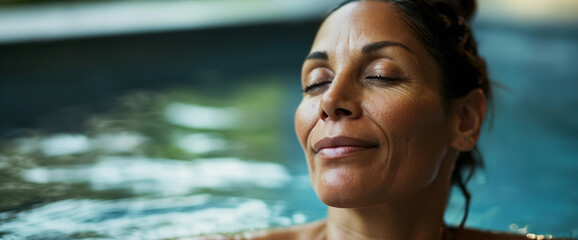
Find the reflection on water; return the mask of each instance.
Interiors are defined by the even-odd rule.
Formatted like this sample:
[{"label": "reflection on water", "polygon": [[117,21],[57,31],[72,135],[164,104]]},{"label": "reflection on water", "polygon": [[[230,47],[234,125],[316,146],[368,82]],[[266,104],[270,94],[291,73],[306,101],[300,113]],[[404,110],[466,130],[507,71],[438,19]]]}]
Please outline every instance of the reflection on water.
[{"label": "reflection on water", "polygon": [[172,103],[165,109],[165,115],[168,121],[173,124],[192,128],[205,129],[225,129],[238,127],[240,123],[238,110],[200,106],[180,103]]},{"label": "reflection on water", "polygon": [[119,132],[117,133],[105,133],[99,134],[90,139],[87,135],[77,134],[56,134],[48,136],[42,139],[34,138],[21,138],[13,141],[16,151],[22,154],[28,154],[36,152],[40,152],[47,157],[86,153],[91,151],[102,150],[111,153],[128,153],[138,148],[147,138],[137,133],[127,132]]},{"label": "reflection on water", "polygon": [[183,150],[192,153],[202,154],[203,153],[208,153],[214,151],[232,149],[235,147],[232,144],[223,139],[217,134],[196,133],[194,134],[190,134],[180,137],[175,140],[177,146]]},{"label": "reflection on water", "polygon": [[93,114],[86,119],[86,128],[74,133],[45,132],[41,129],[20,132],[0,143],[0,171],[3,175],[0,186],[0,239],[163,239],[215,233],[228,233],[301,223],[319,218],[319,214],[300,210],[299,205],[308,199],[301,197],[288,197],[282,194],[291,191],[302,196],[311,193],[307,177],[294,175],[287,167],[282,156],[280,132],[283,114],[277,106],[284,96],[283,86],[271,83],[252,86],[251,90],[236,90],[234,94],[223,92],[228,97],[219,99],[190,90],[167,91],[158,93],[138,92],[121,97],[108,111]]},{"label": "reflection on water", "polygon": [[296,213],[291,216],[284,216],[285,205],[281,202],[269,202],[257,199],[232,197],[218,197],[205,194],[186,197],[158,198],[152,199],[140,198],[121,200],[91,200],[87,199],[79,200],[71,199],[50,204],[31,210],[13,214],[14,215],[3,214],[2,218],[16,218],[14,220],[4,223],[0,226],[0,232],[11,232],[4,239],[36,238],[41,239],[77,239],[81,238],[102,239],[162,239],[213,233],[217,230],[224,232],[237,232],[249,229],[260,229],[275,226],[284,226],[301,223],[307,220],[302,214]]},{"label": "reflection on water", "polygon": [[280,188],[290,181],[291,177],[283,166],[276,163],[253,162],[234,158],[222,158],[200,159],[189,161],[127,157],[109,157],[100,158],[93,164],[68,166],[64,167],[47,167],[24,170],[23,176],[26,181],[38,183],[52,183],[56,182],[75,183],[88,183],[94,191],[121,188],[126,189],[135,194],[145,194],[165,196],[183,195],[189,193],[193,193],[205,188],[226,189],[239,189],[245,187]]},{"label": "reflection on water", "polygon": [[90,146],[89,139],[85,136],[81,135],[59,134],[47,138],[42,141],[41,146],[42,153],[46,156],[54,156],[72,154],[82,153],[86,152],[90,150]]}]

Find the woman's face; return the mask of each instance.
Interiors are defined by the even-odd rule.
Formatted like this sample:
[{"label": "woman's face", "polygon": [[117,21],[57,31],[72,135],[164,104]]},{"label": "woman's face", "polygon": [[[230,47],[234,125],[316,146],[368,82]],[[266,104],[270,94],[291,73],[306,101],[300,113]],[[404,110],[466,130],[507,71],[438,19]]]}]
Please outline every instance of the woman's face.
[{"label": "woman's face", "polygon": [[338,207],[357,207],[368,206],[391,200],[400,199],[427,187],[436,178],[449,147],[451,128],[450,121],[445,112],[441,91],[440,73],[433,58],[396,11],[387,3],[375,1],[361,1],[347,4],[328,17],[319,30],[310,53],[303,64],[302,73],[303,98],[295,117],[295,126],[298,137],[306,155],[312,184],[320,199],[328,205]]}]

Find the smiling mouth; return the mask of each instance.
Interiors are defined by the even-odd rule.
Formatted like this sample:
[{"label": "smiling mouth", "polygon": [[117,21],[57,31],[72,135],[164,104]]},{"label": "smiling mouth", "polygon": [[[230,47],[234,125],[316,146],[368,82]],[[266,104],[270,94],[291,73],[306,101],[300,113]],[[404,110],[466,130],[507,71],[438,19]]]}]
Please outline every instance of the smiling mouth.
[{"label": "smiling mouth", "polygon": [[318,156],[322,158],[332,159],[337,158],[344,157],[351,154],[362,151],[378,147],[376,143],[360,139],[347,137],[334,137],[332,138],[325,138],[317,142],[313,145],[313,149]]}]

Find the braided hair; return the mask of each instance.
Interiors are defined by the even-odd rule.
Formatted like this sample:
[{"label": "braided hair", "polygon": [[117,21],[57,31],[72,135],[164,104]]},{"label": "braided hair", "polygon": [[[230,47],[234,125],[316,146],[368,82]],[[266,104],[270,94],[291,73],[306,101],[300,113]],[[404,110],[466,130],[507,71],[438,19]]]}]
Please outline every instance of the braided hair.
[{"label": "braided hair", "polygon": [[[424,45],[429,53],[435,58],[441,73],[442,85],[442,96],[445,102],[446,110],[450,107],[453,101],[467,95],[472,91],[479,88],[484,92],[489,100],[491,92],[485,61],[478,54],[476,44],[469,27],[468,21],[475,9],[475,0],[431,0],[376,0],[388,3],[401,13],[403,19],[411,28]],[[460,153],[455,164],[451,179],[452,184],[458,187],[466,199],[465,213],[458,228],[463,228],[468,215],[471,196],[465,185],[471,178],[476,168],[483,167],[483,162],[478,150],[475,146],[472,150]],[[337,7],[334,11],[349,3],[362,0],[347,0]]]}]

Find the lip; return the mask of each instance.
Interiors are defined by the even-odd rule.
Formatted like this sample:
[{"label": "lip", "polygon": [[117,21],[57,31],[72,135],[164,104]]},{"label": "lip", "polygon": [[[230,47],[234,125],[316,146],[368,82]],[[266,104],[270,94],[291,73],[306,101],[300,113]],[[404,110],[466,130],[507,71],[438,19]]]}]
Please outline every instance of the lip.
[{"label": "lip", "polygon": [[342,136],[337,137],[324,138],[320,140],[313,145],[314,152],[324,158],[336,158],[344,156],[354,152],[374,148],[378,146],[375,142],[370,141],[361,139]]}]

